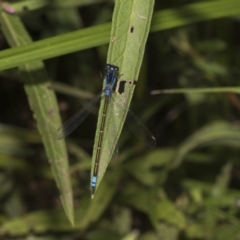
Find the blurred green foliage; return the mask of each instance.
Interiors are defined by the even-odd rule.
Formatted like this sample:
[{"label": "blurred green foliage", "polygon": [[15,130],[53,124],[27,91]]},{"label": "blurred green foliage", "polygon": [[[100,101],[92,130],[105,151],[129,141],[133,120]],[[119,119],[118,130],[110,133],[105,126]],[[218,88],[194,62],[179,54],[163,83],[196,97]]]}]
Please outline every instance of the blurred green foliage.
[{"label": "blurred green foliage", "polygon": [[[238,83],[240,76],[240,20],[240,9],[238,0],[191,1],[187,0],[156,1],[150,35],[147,41],[144,57],[131,108],[144,121],[156,138],[158,146],[153,150],[147,149],[125,128],[120,138],[118,155],[110,164],[94,199],[90,200],[89,181],[92,151],[96,125],[97,109],[67,140],[74,200],[75,227],[71,226],[62,209],[58,191],[31,110],[17,69],[11,69],[9,61],[15,57],[17,67],[22,55],[24,63],[29,59],[39,60],[51,58],[45,61],[46,70],[52,81],[52,87],[58,94],[58,102],[64,121],[88,102],[90,98],[101,90],[102,84],[100,72],[104,69],[108,49],[106,36],[110,33],[110,26],[114,5],[113,1],[93,1],[72,0],[66,1],[28,0],[30,1],[1,2],[2,11],[10,12],[15,9],[32,39],[38,41],[39,45],[26,44],[26,52],[14,49],[8,50],[9,46],[4,35],[0,34],[0,54],[7,69],[1,72],[0,97],[0,239],[64,240],[80,239],[169,240],[212,239],[223,240],[240,238],[240,221],[239,217],[240,199],[240,150],[240,129],[239,122],[240,104]],[[90,36],[89,44],[86,40],[71,48],[70,43],[76,43],[77,30],[86,28],[85,34]],[[66,43],[67,53],[64,49],[47,52],[48,39],[51,46]],[[102,38],[93,41],[94,29]],[[40,56],[30,55],[32,47]],[[152,90],[156,95],[149,95]]]}]

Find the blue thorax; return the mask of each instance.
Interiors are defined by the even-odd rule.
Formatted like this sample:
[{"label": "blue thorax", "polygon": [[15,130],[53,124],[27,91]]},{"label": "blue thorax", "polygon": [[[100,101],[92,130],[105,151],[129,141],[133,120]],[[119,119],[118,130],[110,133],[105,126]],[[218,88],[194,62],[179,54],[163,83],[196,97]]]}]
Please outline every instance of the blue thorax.
[{"label": "blue thorax", "polygon": [[106,64],[105,70],[106,68],[106,73],[105,77],[106,85],[104,92],[105,92],[105,96],[110,97],[112,90],[112,88],[117,78],[119,70],[120,69],[116,66],[108,64]]}]

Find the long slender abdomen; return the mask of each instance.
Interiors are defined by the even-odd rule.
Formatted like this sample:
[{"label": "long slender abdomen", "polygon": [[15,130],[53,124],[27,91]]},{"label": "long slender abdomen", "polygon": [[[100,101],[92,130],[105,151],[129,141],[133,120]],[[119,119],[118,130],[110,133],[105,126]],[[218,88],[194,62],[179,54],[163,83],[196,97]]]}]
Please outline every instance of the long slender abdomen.
[{"label": "long slender abdomen", "polygon": [[106,116],[109,100],[109,95],[106,94],[104,104],[102,118],[100,127],[100,131],[99,133],[97,146],[96,155],[93,171],[93,173],[91,181],[91,185],[92,199],[97,185],[98,172],[100,159],[102,143],[103,139],[104,129],[106,120]]}]

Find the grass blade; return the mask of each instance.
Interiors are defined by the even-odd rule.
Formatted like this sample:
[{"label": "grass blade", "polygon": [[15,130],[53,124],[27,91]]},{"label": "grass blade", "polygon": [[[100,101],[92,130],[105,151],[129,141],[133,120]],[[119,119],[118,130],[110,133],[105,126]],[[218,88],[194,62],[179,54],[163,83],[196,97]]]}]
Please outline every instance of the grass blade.
[{"label": "grass blade", "polygon": [[[120,68],[120,77],[118,80],[118,85],[122,81],[126,81],[124,94],[119,95],[117,88],[114,98],[116,101],[110,101],[107,112],[105,128],[102,143],[98,175],[97,188],[101,181],[109,162],[113,156],[116,146],[119,137],[124,123],[135,87],[134,83],[138,78],[144,52],[146,40],[149,32],[153,9],[154,1],[147,1],[142,0],[140,1],[127,0],[123,1],[117,1],[115,7],[114,11],[110,45],[109,47],[107,63],[115,65]],[[101,125],[104,102],[104,97],[100,107],[96,134],[95,139],[93,156],[92,161],[92,166],[91,177],[92,179],[94,165],[96,157],[99,134]],[[124,101],[124,108],[120,107]]]},{"label": "grass blade", "polygon": [[188,153],[192,150],[198,147],[207,146],[212,144],[216,144],[216,143],[234,147],[239,147],[240,143],[239,127],[234,126],[226,122],[224,122],[218,121],[220,122],[215,122],[207,125],[201,129],[196,132],[185,140],[180,146],[174,154],[170,168],[173,169],[177,167],[181,164],[185,157],[187,153]]},{"label": "grass blade", "polygon": [[[56,181],[61,193],[61,198],[64,209],[71,223],[74,224],[73,215],[73,207],[72,192],[70,180],[66,147],[64,141],[54,141],[54,133],[57,126],[61,124],[60,118],[57,112],[58,107],[55,95],[53,91],[49,89],[50,85],[50,81],[45,70],[43,63],[38,61],[25,64],[20,67],[19,68],[24,84],[25,90],[28,97],[29,104],[34,113],[34,117],[36,120],[39,133],[41,134],[43,143]],[[3,28],[4,35],[11,46],[18,46],[27,44],[32,41],[18,17],[8,15],[2,12],[1,15],[1,21]]]},{"label": "grass blade", "polygon": [[[100,25],[83,29],[69,33],[35,42],[28,45],[6,50],[0,52],[0,70],[3,70],[15,67],[33,60],[42,60],[51,58],[65,54],[90,48],[106,44],[109,42],[111,23],[106,23]],[[230,0],[228,1],[222,0],[216,1],[209,1],[190,4],[180,8],[163,10],[155,13],[153,17],[150,31],[152,32],[174,28],[202,21],[206,21],[226,17],[235,16],[240,14],[240,1],[236,0]],[[112,35],[112,42],[116,36]],[[124,11],[128,12],[126,7]],[[127,20],[124,18],[123,23]],[[112,28],[116,28],[114,24]]]}]

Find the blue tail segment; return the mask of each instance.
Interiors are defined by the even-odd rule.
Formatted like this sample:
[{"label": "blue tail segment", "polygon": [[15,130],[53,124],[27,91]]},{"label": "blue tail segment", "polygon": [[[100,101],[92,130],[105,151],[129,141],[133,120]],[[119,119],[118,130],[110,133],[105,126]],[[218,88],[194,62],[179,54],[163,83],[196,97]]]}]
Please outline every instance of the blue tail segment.
[{"label": "blue tail segment", "polygon": [[91,198],[93,199],[96,187],[97,181],[97,176],[93,175],[95,176],[92,176],[91,185]]},{"label": "blue tail segment", "polygon": [[97,178],[97,176],[92,176],[91,185],[92,188],[96,188]]}]

